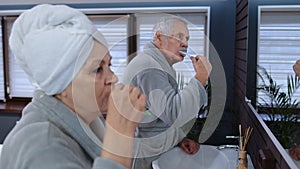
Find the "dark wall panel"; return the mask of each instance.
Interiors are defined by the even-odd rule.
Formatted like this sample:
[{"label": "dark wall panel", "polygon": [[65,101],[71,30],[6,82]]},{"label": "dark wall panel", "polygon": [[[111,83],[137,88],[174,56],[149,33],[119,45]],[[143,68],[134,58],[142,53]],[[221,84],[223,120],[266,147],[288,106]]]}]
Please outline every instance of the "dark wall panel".
[{"label": "dark wall panel", "polygon": [[21,115],[20,113],[0,113],[0,144],[2,144],[5,138],[10,131],[15,125],[18,120],[20,119]]},{"label": "dark wall panel", "polygon": [[[249,126],[253,127],[253,132],[248,144],[247,149],[248,152],[251,156],[253,164],[257,169],[289,169],[290,167],[286,159],[286,153],[282,153],[279,151],[285,151],[281,146],[262,120],[259,120],[255,110],[249,107],[250,101],[246,101],[246,96],[255,104],[256,73],[256,55],[257,47],[256,43],[257,35],[257,9],[258,5],[263,3],[267,4],[272,1],[248,0],[237,0],[236,3],[236,28],[235,51],[235,60],[234,81],[235,91],[234,89],[235,97],[235,105],[239,105],[236,110],[240,113],[240,122],[244,128]],[[267,163],[266,161],[262,161],[260,151],[264,151],[265,154],[269,154],[268,159],[274,162]],[[292,1],[278,1],[274,0],[272,4],[289,3]]]}]

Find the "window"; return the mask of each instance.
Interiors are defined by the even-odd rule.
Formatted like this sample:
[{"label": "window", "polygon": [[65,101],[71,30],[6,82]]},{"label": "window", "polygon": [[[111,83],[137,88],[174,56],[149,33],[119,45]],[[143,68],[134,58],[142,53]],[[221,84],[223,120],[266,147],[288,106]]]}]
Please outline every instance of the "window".
[{"label": "window", "polygon": [[[32,97],[33,92],[34,88],[31,84],[22,68],[16,63],[15,57],[11,51],[12,50],[8,49],[8,74],[9,76],[8,81],[9,85],[8,86],[9,98],[18,97]],[[6,31],[7,35],[10,35],[12,26],[14,22],[16,19],[16,17],[7,17],[6,16],[5,21],[7,27]],[[9,40],[5,41],[8,42],[8,41]]]},{"label": "window", "polygon": [[[126,39],[127,23],[128,18],[127,16],[97,15],[89,16],[91,20],[96,26],[103,34],[106,38],[110,49],[111,55],[113,56],[112,63],[112,70],[115,71],[119,79],[123,75],[117,72],[122,72],[119,68],[123,70],[126,65],[127,49],[126,51],[127,45]],[[14,58],[13,54],[9,49],[9,68],[8,66],[9,72],[9,98],[20,97],[32,97],[33,92],[34,88],[29,81],[25,73],[19,66],[16,62]],[[16,18],[7,17],[7,19],[8,35]]]},{"label": "window", "polygon": [[[3,45],[2,40],[0,41],[0,100],[4,100],[5,99],[4,84],[4,73],[3,69],[4,71],[3,52]],[[3,40],[2,31],[0,32],[0,36]],[[1,29],[2,30],[2,26],[0,24],[0,31]],[[2,24],[2,20],[1,18],[1,22]]]},{"label": "window", "polygon": [[[88,16],[98,29],[103,33],[107,40],[112,58],[112,69],[120,80],[128,61],[131,54],[140,51],[145,43],[152,40],[152,29],[157,19],[160,18],[154,13],[166,12],[181,16],[188,20],[191,23],[188,25],[191,37],[189,44],[189,50],[192,52],[203,55],[208,55],[206,36],[209,24],[208,18],[209,14],[209,7],[181,7],[175,8],[171,7],[155,8],[149,8],[127,8],[123,10],[117,9],[82,9]],[[4,32],[7,36],[2,36],[0,52],[0,100],[6,101],[6,99],[13,100],[16,98],[28,98],[32,97],[34,88],[30,83],[26,75],[16,62],[12,53],[8,48],[8,44],[2,45],[2,42],[7,43],[13,23],[17,17],[5,16],[2,13],[3,23],[5,29],[0,35]],[[187,57],[183,63],[175,65],[177,71],[179,71],[181,75],[183,75],[186,83],[193,74],[193,68],[190,60]],[[6,77],[8,85],[4,84],[4,73]],[[128,35],[139,35],[138,38],[132,38]],[[10,12],[15,16],[16,12]],[[143,14],[139,12],[148,12]],[[7,94],[8,98],[4,98]],[[4,28],[0,27],[1,31]]]},{"label": "window", "polygon": [[[300,8],[291,8],[293,9],[285,8],[265,7],[260,9],[260,17],[258,29],[258,57],[257,64],[262,67],[265,68],[275,81],[280,85],[281,85],[283,90],[287,92],[287,79],[288,75],[294,75],[293,69],[292,67],[296,60],[300,59]],[[294,99],[300,100],[300,91],[297,91],[294,96]],[[258,98],[264,98],[263,94],[259,92],[258,94]],[[258,77],[258,84],[262,83]]]}]

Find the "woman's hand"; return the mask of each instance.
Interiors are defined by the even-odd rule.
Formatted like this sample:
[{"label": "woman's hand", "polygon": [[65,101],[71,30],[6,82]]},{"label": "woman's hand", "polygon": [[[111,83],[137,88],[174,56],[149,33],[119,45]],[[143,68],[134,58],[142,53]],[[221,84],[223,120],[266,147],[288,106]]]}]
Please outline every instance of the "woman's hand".
[{"label": "woman's hand", "polygon": [[133,136],[134,133],[138,123],[139,123],[143,114],[145,110],[146,100],[146,96],[140,92],[140,88],[134,87],[130,85],[122,85],[120,84],[113,87],[109,100],[109,103],[107,117],[106,122],[110,124],[115,130],[127,136]]},{"label": "woman's hand", "polygon": [[119,84],[119,85],[114,86],[110,95],[107,115],[106,120],[106,130],[104,138],[103,145],[102,157],[110,159],[124,165],[125,167],[130,168],[131,162],[132,153],[133,145],[133,139],[136,128],[144,112],[146,103],[146,96],[140,92],[140,89],[129,85],[123,85]]}]

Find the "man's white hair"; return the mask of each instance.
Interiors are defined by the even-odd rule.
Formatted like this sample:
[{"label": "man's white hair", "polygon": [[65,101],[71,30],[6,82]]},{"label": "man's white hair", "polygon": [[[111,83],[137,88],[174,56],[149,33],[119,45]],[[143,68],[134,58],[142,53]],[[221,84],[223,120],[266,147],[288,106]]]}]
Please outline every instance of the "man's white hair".
[{"label": "man's white hair", "polygon": [[184,23],[187,27],[188,22],[183,18],[176,16],[166,16],[168,17],[163,17],[158,21],[160,22],[157,22],[153,28],[153,32],[154,34],[153,38],[155,38],[155,33],[159,31],[164,34],[167,35],[171,35],[173,32],[175,23],[180,22]]}]

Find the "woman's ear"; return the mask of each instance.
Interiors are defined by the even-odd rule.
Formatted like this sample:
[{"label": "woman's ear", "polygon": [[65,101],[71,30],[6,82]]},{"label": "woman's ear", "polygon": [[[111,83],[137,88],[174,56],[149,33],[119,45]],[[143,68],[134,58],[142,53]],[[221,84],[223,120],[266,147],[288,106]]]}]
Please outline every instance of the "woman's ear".
[{"label": "woman's ear", "polygon": [[60,100],[64,100],[62,99],[65,98],[67,95],[67,93],[64,89],[64,91],[60,93],[55,95],[56,98]]},{"label": "woman's ear", "polygon": [[62,97],[67,97],[68,95],[68,93],[65,89],[61,94]]},{"label": "woman's ear", "polygon": [[56,94],[55,97],[62,101],[66,98],[68,97],[69,93],[69,91],[73,91],[72,90],[71,84],[69,85],[68,85],[66,89],[65,89],[60,93]]},{"label": "woman's ear", "polygon": [[56,98],[62,102],[75,112],[74,103],[73,104],[74,99],[73,101],[72,90],[72,82],[69,86],[60,93],[56,94],[55,97]]}]

